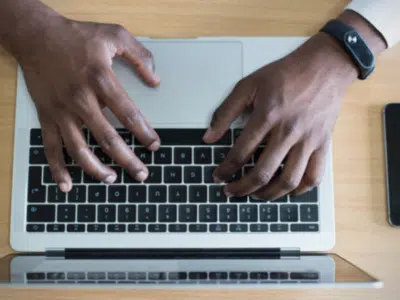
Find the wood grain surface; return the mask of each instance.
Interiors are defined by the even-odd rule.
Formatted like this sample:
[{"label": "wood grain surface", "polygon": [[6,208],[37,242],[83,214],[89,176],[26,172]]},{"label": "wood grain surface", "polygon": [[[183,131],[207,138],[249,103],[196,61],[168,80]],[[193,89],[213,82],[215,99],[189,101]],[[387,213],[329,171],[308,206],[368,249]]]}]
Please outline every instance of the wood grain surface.
[{"label": "wood grain surface", "polygon": [[[400,46],[389,50],[379,57],[376,71],[368,81],[354,83],[346,94],[334,134],[335,213],[336,217],[337,243],[333,250],[384,281],[385,287],[380,290],[317,290],[295,291],[209,291],[205,290],[191,291],[116,291],[79,291],[71,289],[59,290],[34,290],[0,289],[0,299],[20,300],[27,299],[94,299],[98,300],[123,299],[250,299],[254,300],[263,299],[398,299],[397,294],[400,290],[398,275],[400,268],[400,230],[388,226],[385,198],[383,137],[382,130],[382,109],[386,103],[400,100],[400,81],[397,71],[400,61]],[[256,36],[263,35],[311,35],[330,18],[340,13],[348,1],[342,0],[140,0],[45,0],[47,4],[71,18],[101,22],[120,23],[137,35],[159,37],[181,37],[235,35]],[[9,221],[15,100],[16,92],[16,61],[3,50],[0,51],[0,253],[5,254],[11,251],[9,247]]]}]

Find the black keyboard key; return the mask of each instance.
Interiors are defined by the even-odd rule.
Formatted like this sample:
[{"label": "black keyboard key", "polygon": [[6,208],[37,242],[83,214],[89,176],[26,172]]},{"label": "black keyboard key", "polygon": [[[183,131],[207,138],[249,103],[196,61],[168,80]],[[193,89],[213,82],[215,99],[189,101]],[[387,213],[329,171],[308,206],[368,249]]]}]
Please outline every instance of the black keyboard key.
[{"label": "black keyboard key", "polygon": [[68,224],[67,227],[67,232],[85,232],[85,225],[83,224]]},{"label": "black keyboard key", "polygon": [[42,185],[41,181],[42,175],[42,168],[40,167],[29,167],[28,188],[28,202],[35,203],[44,203],[46,200],[46,187]]},{"label": "black keyboard key", "polygon": [[212,162],[212,152],[210,147],[199,147],[194,149],[194,163],[197,164],[211,164]]},{"label": "black keyboard key", "polygon": [[96,147],[93,152],[95,152],[94,153],[102,163],[107,165],[112,163],[112,159],[101,149],[102,148]]},{"label": "black keyboard key", "polygon": [[153,185],[149,186],[149,202],[152,203],[166,203],[167,201],[167,187],[162,185]]},{"label": "black keyboard key", "polygon": [[127,184],[136,183],[136,184],[140,183],[139,181],[132,177],[131,176],[128,172],[128,171],[124,169],[123,171],[124,183],[129,183]]},{"label": "black keyboard key", "polygon": [[205,224],[190,224],[189,227],[189,232],[207,232],[207,225]]},{"label": "black keyboard key", "polygon": [[209,279],[212,280],[227,280],[228,278],[228,272],[210,272],[209,275]]},{"label": "black keyboard key", "polygon": [[180,205],[179,208],[179,221],[182,222],[196,222],[197,220],[197,206],[195,205]]},{"label": "black keyboard key", "polygon": [[159,205],[158,208],[158,221],[161,222],[176,222],[177,218],[177,209],[176,205]]},{"label": "black keyboard key", "polygon": [[213,175],[214,169],[215,171],[216,166],[205,166],[203,170],[204,170],[204,182],[207,183],[214,183]]},{"label": "black keyboard key", "polygon": [[237,205],[220,205],[219,208],[219,218],[220,222],[237,222],[238,218]]},{"label": "black keyboard key", "polygon": [[176,233],[183,232],[187,232],[187,225],[185,224],[170,224],[168,227],[169,232]]},{"label": "black keyboard key", "polygon": [[189,272],[189,279],[192,280],[206,280],[208,276],[207,277],[207,272]]},{"label": "black keyboard key", "polygon": [[193,185],[189,186],[189,202],[194,203],[206,203],[207,201],[207,187],[203,185]]},{"label": "black keyboard key", "polygon": [[108,224],[107,227],[107,231],[111,233],[121,233],[126,231],[126,225],[124,224]]},{"label": "black keyboard key", "polygon": [[32,147],[34,148],[30,148],[29,161],[30,164],[47,164],[47,160],[44,152],[44,148],[42,147]]},{"label": "black keyboard key", "polygon": [[48,224],[47,227],[47,232],[64,232],[65,230],[65,225],[63,224]]},{"label": "black keyboard key", "polygon": [[268,232],[268,225],[266,224],[250,224],[250,231],[253,232]]},{"label": "black keyboard key", "polygon": [[[204,145],[203,138],[204,132],[205,134],[206,129],[158,129],[157,132],[161,140],[161,144],[167,146],[180,145],[184,146],[197,145]],[[218,141],[214,144],[221,145],[232,145],[231,130],[228,130],[224,136]]]},{"label": "black keyboard key", "polygon": [[181,183],[182,181],[182,167],[172,166],[170,167],[164,167],[164,183]]},{"label": "black keyboard key", "polygon": [[297,205],[281,205],[280,208],[280,221],[283,222],[297,222],[298,220],[298,209]]},{"label": "black keyboard key", "polygon": [[270,231],[273,232],[287,232],[288,230],[288,224],[271,224],[270,227]]},{"label": "black keyboard key", "polygon": [[211,205],[200,205],[199,208],[199,221],[202,222],[217,222],[217,205]]},{"label": "black keyboard key", "polygon": [[318,232],[319,230],[319,225],[317,224],[308,224],[303,223],[299,224],[291,224],[291,226],[290,228],[292,232]]},{"label": "black keyboard key", "polygon": [[190,148],[175,148],[174,151],[174,164],[191,164],[192,162],[192,149]]},{"label": "black keyboard key", "polygon": [[290,202],[297,203],[313,203],[318,202],[318,190],[319,189],[315,188],[314,189],[304,194],[296,196],[290,196]]},{"label": "black keyboard key", "polygon": [[168,277],[169,280],[186,280],[188,275],[186,272],[169,272]]},{"label": "black keyboard key", "polygon": [[30,134],[30,145],[38,146],[43,145],[43,141],[42,136],[41,129],[31,129]]},{"label": "black keyboard key", "polygon": [[46,165],[43,169],[43,182],[46,184],[56,184],[55,180],[54,180],[49,167],[47,166]]},{"label": "black keyboard key", "polygon": [[67,148],[63,148],[63,152],[65,164],[68,165],[72,165],[74,163],[72,159],[68,153],[66,149]]},{"label": "black keyboard key", "polygon": [[53,203],[65,203],[66,201],[66,193],[62,192],[58,187],[59,186],[53,185],[55,186],[49,186],[48,189],[48,202]]},{"label": "black keyboard key", "polygon": [[86,201],[86,186],[82,185],[73,185],[71,190],[68,194],[68,202],[71,203],[85,203]]},{"label": "black keyboard key", "polygon": [[300,220],[303,222],[317,222],[319,218],[318,217],[318,206],[316,205],[301,205],[300,208]]},{"label": "black keyboard key", "polygon": [[27,224],[26,229],[27,232],[44,232],[45,228],[44,224]]},{"label": "black keyboard key", "polygon": [[127,199],[127,195],[126,186],[120,185],[110,185],[108,188],[108,202],[113,203],[125,203]]},{"label": "black keyboard key", "polygon": [[27,280],[45,280],[45,273],[43,272],[38,272],[32,273],[34,272],[30,272],[25,276],[27,276]]},{"label": "black keyboard key", "polygon": [[119,205],[118,208],[118,222],[135,222],[136,220],[136,206],[134,205]]},{"label": "black keyboard key", "polygon": [[318,280],[319,278],[319,273],[317,272],[291,272],[290,274],[290,278],[293,280]]},{"label": "black keyboard key", "polygon": [[260,205],[260,221],[263,222],[277,222],[278,220],[278,205],[270,204],[262,204],[264,205]]},{"label": "black keyboard key", "polygon": [[146,225],[142,224],[129,224],[128,227],[128,232],[146,232]]},{"label": "black keyboard key", "polygon": [[227,202],[227,198],[225,195],[223,190],[224,186],[222,185],[212,185],[210,186],[209,187],[209,202],[212,203],[225,203]]},{"label": "black keyboard key", "polygon": [[64,280],[65,278],[66,277],[64,272],[48,272],[46,275],[47,280]]},{"label": "black keyboard key", "polygon": [[129,272],[128,275],[128,279],[131,280],[146,280],[146,273],[144,272]]},{"label": "black keyboard key", "polygon": [[210,224],[209,227],[210,232],[227,232],[228,228],[226,224]]},{"label": "black keyboard key", "polygon": [[275,280],[287,280],[289,278],[289,274],[286,272],[271,272],[270,275],[270,279]]},{"label": "black keyboard key", "polygon": [[234,280],[247,280],[248,278],[248,273],[246,272],[229,272],[229,279]]},{"label": "black keyboard key", "polygon": [[152,160],[152,152],[148,150],[145,148],[140,147],[136,147],[134,150],[135,155],[145,164],[151,164]]},{"label": "black keyboard key", "polygon": [[28,205],[27,212],[27,221],[30,222],[54,222],[55,220],[55,206],[53,205]]},{"label": "black keyboard key", "polygon": [[234,203],[247,203],[248,201],[248,196],[244,196],[240,197],[235,197],[229,198],[229,202]]},{"label": "black keyboard key", "polygon": [[264,150],[264,148],[262,147],[258,147],[253,156],[253,160],[254,164],[256,164],[259,158]]},{"label": "black keyboard key", "polygon": [[184,168],[184,182],[187,183],[201,183],[202,181],[202,169],[201,167],[197,167],[187,166],[185,167]]},{"label": "black keyboard key", "polygon": [[160,149],[155,152],[154,153],[154,164],[171,164],[172,162],[172,148],[161,147]]},{"label": "black keyboard key", "polygon": [[169,191],[169,202],[172,203],[183,203],[187,202],[187,187],[183,185],[172,185],[168,187]]},{"label": "black keyboard key", "polygon": [[249,204],[251,205],[240,205],[240,210],[239,208],[240,214],[240,222],[257,222],[258,220],[258,206],[253,204]]},{"label": "black keyboard key", "polygon": [[267,280],[269,277],[269,273],[267,272],[250,272],[250,279],[253,280]]},{"label": "black keyboard key", "polygon": [[162,167],[156,166],[149,166],[148,169],[149,174],[147,179],[144,181],[147,183],[161,183],[162,181]]},{"label": "black keyboard key", "polygon": [[214,150],[214,164],[218,164],[222,163],[225,159],[227,155],[231,148],[227,147],[215,147]]},{"label": "black keyboard key", "polygon": [[96,206],[94,205],[79,205],[78,208],[78,222],[95,222],[96,218]]},{"label": "black keyboard key", "polygon": [[87,226],[87,230],[88,232],[99,233],[105,232],[105,225],[103,224],[88,224]]},{"label": "black keyboard key", "polygon": [[129,146],[133,144],[133,138],[131,132],[130,132],[126,129],[118,129],[117,131],[120,136],[124,141]]},{"label": "black keyboard key", "polygon": [[111,167],[115,172],[117,176],[116,181],[115,179],[114,184],[122,183],[122,168],[118,166],[111,166]]},{"label": "black keyboard key", "polygon": [[93,203],[105,203],[106,201],[106,186],[89,186],[88,191],[88,202]]},{"label": "black keyboard key", "polygon": [[116,218],[116,210],[115,205],[98,205],[97,210],[98,222],[115,222]]},{"label": "black keyboard key", "polygon": [[72,183],[74,184],[81,183],[82,179],[82,169],[80,167],[76,166],[70,166],[68,167],[67,168],[69,173],[71,177]]},{"label": "black keyboard key", "polygon": [[248,225],[246,224],[230,224],[229,229],[230,227],[230,232],[237,233],[243,233],[248,231]]},{"label": "black keyboard key", "polygon": [[133,185],[129,186],[129,192],[128,201],[131,203],[146,203],[147,201],[147,193],[146,186],[142,185]]},{"label": "black keyboard key", "polygon": [[288,196],[282,196],[282,197],[272,201],[275,203],[287,203],[288,201]]},{"label": "black keyboard key", "polygon": [[167,278],[167,274],[163,272],[149,272],[148,275],[148,279],[151,280],[166,280]]},{"label": "black keyboard key", "polygon": [[167,228],[165,224],[149,224],[148,229],[149,232],[166,232]]},{"label": "black keyboard key", "polygon": [[83,175],[83,183],[92,184],[98,184],[102,183],[101,181],[94,177],[84,172]]},{"label": "black keyboard key", "polygon": [[98,146],[98,144],[96,140],[92,134],[90,133],[88,133],[88,141],[90,146]]},{"label": "black keyboard key", "polygon": [[57,221],[60,222],[75,222],[75,205],[58,205],[57,212]]},{"label": "black keyboard key", "polygon": [[87,275],[87,279],[92,280],[105,280],[106,278],[106,273],[104,272],[88,272]]},{"label": "black keyboard key", "polygon": [[138,216],[139,222],[156,222],[156,205],[140,205],[139,208],[138,212]]}]

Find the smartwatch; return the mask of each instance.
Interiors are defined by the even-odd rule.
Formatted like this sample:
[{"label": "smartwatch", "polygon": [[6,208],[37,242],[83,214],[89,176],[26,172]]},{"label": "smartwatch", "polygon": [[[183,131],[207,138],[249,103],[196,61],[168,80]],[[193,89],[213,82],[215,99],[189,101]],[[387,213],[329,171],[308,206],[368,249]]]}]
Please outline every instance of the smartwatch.
[{"label": "smartwatch", "polygon": [[368,78],[370,74],[374,71],[375,67],[375,58],[373,53],[357,31],[352,27],[339,20],[331,20],[319,31],[325,33],[336,39],[341,45],[351,58],[353,62],[359,70],[359,74],[358,78],[361,80],[364,80]]}]

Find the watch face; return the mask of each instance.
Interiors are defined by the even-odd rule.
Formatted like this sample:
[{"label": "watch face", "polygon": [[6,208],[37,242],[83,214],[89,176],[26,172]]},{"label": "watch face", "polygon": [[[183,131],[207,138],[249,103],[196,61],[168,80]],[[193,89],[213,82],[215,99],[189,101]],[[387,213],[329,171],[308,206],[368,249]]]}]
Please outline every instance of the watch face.
[{"label": "watch face", "polygon": [[352,30],[347,32],[346,33],[344,37],[344,41],[347,47],[354,55],[354,56],[358,61],[361,66],[366,69],[373,69],[375,61],[374,60],[374,56],[364,41],[356,31]]}]

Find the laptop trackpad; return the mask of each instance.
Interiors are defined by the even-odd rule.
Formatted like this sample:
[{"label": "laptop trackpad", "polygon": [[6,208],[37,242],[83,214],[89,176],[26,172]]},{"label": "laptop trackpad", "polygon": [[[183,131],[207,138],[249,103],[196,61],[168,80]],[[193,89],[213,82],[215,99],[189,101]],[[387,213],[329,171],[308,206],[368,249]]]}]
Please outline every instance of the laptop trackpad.
[{"label": "laptop trackpad", "polygon": [[[136,76],[131,67],[119,61],[114,62],[113,68],[131,98],[140,109],[150,123],[154,126],[160,125],[167,126],[184,125],[207,126],[213,112],[229,93],[237,81],[242,78],[242,44],[238,42],[192,41],[147,41],[142,43],[154,54],[157,74],[161,77],[161,85],[156,88],[149,88]],[[114,118],[113,123],[119,125]]]}]

